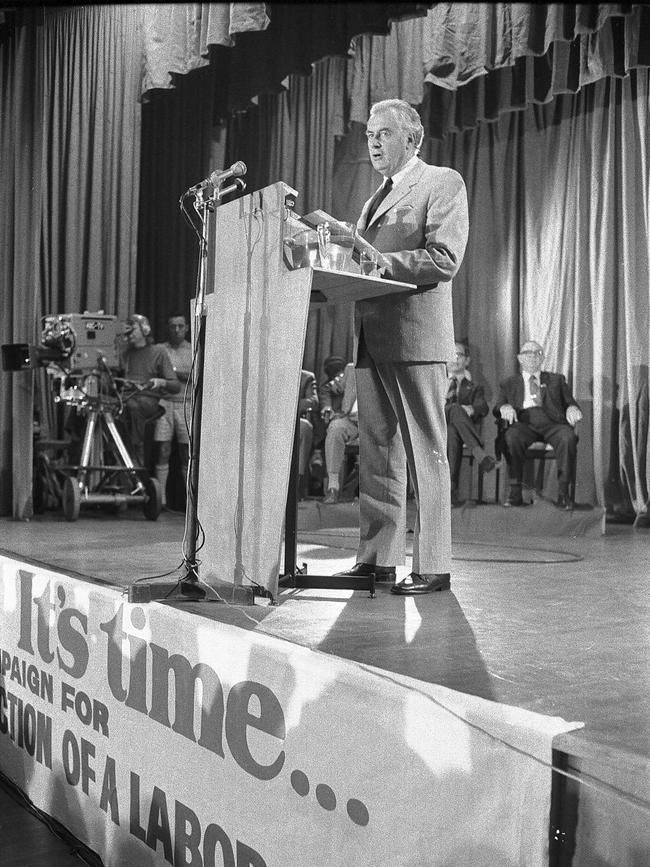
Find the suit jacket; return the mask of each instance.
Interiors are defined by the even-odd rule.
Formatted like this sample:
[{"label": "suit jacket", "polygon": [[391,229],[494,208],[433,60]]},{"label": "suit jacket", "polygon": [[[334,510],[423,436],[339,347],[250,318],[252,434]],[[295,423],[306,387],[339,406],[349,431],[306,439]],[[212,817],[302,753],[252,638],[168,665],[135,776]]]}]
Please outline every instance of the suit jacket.
[{"label": "suit jacket", "polygon": [[489,408],[484,396],[484,391],[483,386],[476,384],[464,377],[458,385],[457,396],[455,400],[447,398],[445,406],[446,409],[454,402],[464,405],[470,405],[474,408],[474,412],[471,417],[473,421],[477,422],[487,414]]},{"label": "suit jacket", "polygon": [[309,418],[312,412],[318,409],[319,401],[316,380],[314,373],[303,369],[301,372],[301,376],[299,396],[298,413],[300,417]]},{"label": "suit jacket", "polygon": [[[566,419],[566,410],[569,405],[579,406],[573,396],[564,375],[545,371],[541,371],[539,376],[542,399],[542,407],[546,412],[550,419],[556,423],[568,423]],[[492,412],[499,420],[501,406],[505,404],[511,404],[518,414],[523,408],[525,392],[524,376],[520,373],[508,378],[500,384],[497,402]]]},{"label": "suit jacket", "polygon": [[410,292],[394,294],[357,302],[355,306],[355,326],[357,341],[361,332],[372,357],[378,362],[391,361],[421,362],[446,361],[455,356],[452,304],[451,281],[461,264],[468,238],[468,211],[465,185],[460,175],[450,168],[429,165],[419,161],[380,204],[366,228],[366,217],[372,197],[365,203],[357,225],[358,232],[378,250],[384,254],[389,266],[389,278],[415,284],[417,288]]}]

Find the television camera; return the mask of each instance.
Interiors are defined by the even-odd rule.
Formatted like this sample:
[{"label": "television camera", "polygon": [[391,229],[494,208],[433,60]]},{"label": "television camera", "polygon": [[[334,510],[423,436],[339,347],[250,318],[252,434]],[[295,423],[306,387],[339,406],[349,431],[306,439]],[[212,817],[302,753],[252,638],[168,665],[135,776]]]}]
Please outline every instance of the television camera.
[{"label": "television camera", "polygon": [[123,412],[126,402],[145,387],[144,383],[135,383],[118,377],[121,351],[125,344],[124,325],[114,316],[86,311],[82,314],[48,314],[43,318],[40,345],[10,344],[1,346],[3,370],[14,372],[45,367],[54,395],[54,402],[68,405],[84,416],[84,427],[80,458],[78,465],[63,465],[58,468],[66,475],[61,494],[64,515],[68,521],[77,520],[81,505],[91,504],[109,505],[117,509],[133,503],[141,503],[146,518],[156,520],[162,508],[161,492],[157,480],[150,477],[145,468],[135,465],[114,418]]}]

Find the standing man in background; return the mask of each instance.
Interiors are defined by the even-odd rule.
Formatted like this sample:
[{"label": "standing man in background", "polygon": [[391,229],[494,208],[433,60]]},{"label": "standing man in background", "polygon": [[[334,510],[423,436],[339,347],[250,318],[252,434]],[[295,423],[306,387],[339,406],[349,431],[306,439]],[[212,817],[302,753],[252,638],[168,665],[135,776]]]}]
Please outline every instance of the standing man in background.
[{"label": "standing man in background", "polygon": [[385,278],[415,284],[415,289],[355,303],[356,367],[360,448],[360,540],[356,564],[339,575],[360,577],[374,572],[378,579],[392,580],[405,557],[407,461],[418,508],[413,543],[413,572],[390,589],[396,595],[422,594],[450,588],[451,544],[451,512],[445,405],[447,389],[446,362],[455,356],[451,281],[461,265],[468,237],[468,214],[465,182],[455,170],[425,164],[418,156],[424,133],[419,114],[404,100],[388,99],[372,105],[366,132],[371,163],[384,178],[384,184],[364,206],[356,229],[383,255],[380,262]]},{"label": "standing man in background", "polygon": [[181,386],[167,354],[160,344],[154,345],[151,326],[147,317],[134,312],[126,321],[125,331],[127,343],[121,362],[124,378],[138,388],[124,400],[123,423],[133,450],[136,464],[145,466],[145,452],[144,443],[147,422],[156,419],[160,413],[160,398],[180,392]]},{"label": "standing man in background", "polygon": [[178,394],[169,394],[159,402],[165,410],[165,414],[157,420],[154,433],[154,440],[156,444],[156,455],[155,474],[160,484],[163,508],[166,506],[166,489],[169,472],[169,464],[173,439],[177,440],[184,484],[187,485],[187,478],[189,451],[189,441],[188,424],[185,418],[185,390],[192,366],[192,347],[187,339],[188,325],[184,315],[172,315],[167,322],[168,340],[163,345],[170,359],[173,368],[181,384]]}]

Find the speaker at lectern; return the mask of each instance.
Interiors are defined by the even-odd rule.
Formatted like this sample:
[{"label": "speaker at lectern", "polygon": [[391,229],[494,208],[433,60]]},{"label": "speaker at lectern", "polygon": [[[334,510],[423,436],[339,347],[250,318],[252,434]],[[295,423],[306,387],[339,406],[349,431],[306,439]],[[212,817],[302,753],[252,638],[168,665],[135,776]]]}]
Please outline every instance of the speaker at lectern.
[{"label": "speaker at lectern", "polygon": [[[349,272],[335,269],[332,254],[341,224],[319,211],[302,218],[292,211],[297,192],[282,181],[217,208],[209,216],[207,275],[205,301],[205,344],[197,514],[206,540],[200,550],[200,580],[259,586],[276,598],[280,571],[284,513],[287,497],[305,337],[310,303],[332,304],[398,291],[411,290],[415,287],[361,274],[358,261],[348,261]],[[296,239],[302,232],[312,232],[309,242],[301,253]],[[330,262],[320,256],[321,248],[330,254]],[[357,260],[362,248],[354,240]]]}]

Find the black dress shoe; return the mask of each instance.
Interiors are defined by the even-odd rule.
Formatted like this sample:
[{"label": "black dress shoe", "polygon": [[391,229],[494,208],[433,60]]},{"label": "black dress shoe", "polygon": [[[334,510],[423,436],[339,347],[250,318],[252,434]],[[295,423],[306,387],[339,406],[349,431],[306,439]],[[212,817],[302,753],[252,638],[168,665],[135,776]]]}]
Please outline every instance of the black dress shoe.
[{"label": "black dress shoe", "polygon": [[394,581],[396,577],[396,568],[391,566],[387,567],[364,563],[357,563],[349,569],[334,574],[334,577],[350,577],[354,578],[367,577],[374,572],[376,581]]},{"label": "black dress shoe", "polygon": [[409,576],[396,584],[391,588],[391,593],[398,595],[415,595],[450,589],[450,573],[441,573],[425,574],[411,573]]},{"label": "black dress shoe", "polygon": [[523,499],[520,493],[519,495],[509,495],[504,505],[507,507],[519,507],[524,505]]},{"label": "black dress shoe", "polygon": [[573,510],[573,504],[566,493],[559,493],[557,500],[553,503],[557,508],[562,510],[569,511]]}]

